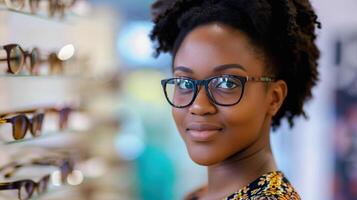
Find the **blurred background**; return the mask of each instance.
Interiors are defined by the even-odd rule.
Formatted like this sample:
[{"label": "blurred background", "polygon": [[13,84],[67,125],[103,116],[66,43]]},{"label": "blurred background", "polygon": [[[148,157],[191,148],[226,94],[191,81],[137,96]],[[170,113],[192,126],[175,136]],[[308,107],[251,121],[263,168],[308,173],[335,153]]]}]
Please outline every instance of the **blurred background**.
[{"label": "blurred background", "polygon": [[[170,55],[162,55],[157,59],[153,59],[153,46],[148,36],[153,24],[150,10],[153,0],[91,0],[65,1],[51,8],[51,1],[41,1],[37,7],[27,3],[23,7],[16,5],[16,1],[2,0],[0,4],[0,47],[14,43],[29,51],[35,47],[42,53],[34,71],[24,69],[16,74],[8,74],[7,69],[9,64],[0,61],[0,119],[25,113],[30,119],[37,113],[45,113],[41,136],[33,137],[29,132],[24,138],[14,140],[10,132],[14,132],[10,124],[0,124],[0,182],[5,183],[28,179],[39,181],[44,174],[51,174],[47,192],[32,195],[36,199],[136,200],[179,200],[188,192],[206,183],[206,168],[198,166],[191,161],[172,120],[170,106],[166,103],[159,80],[170,76]],[[357,2],[353,0],[311,0],[322,24],[322,30],[318,30],[318,44],[322,53],[319,63],[320,82],[313,92],[314,98],[305,106],[309,119],[297,119],[295,126],[291,131],[286,123],[272,135],[273,150],[280,168],[287,176],[305,200],[357,200]],[[20,163],[19,172],[10,177],[4,176],[3,169],[9,170],[8,163]],[[0,199],[17,199],[19,195],[30,195],[0,189]],[[49,158],[56,160],[52,166],[26,166],[25,164]],[[62,108],[70,107],[71,113],[66,119]],[[63,167],[63,158],[71,160],[71,167]],[[6,58],[6,52],[0,49],[0,58]],[[55,61],[50,59],[50,53],[55,53]],[[62,127],[66,120],[66,128]]]}]

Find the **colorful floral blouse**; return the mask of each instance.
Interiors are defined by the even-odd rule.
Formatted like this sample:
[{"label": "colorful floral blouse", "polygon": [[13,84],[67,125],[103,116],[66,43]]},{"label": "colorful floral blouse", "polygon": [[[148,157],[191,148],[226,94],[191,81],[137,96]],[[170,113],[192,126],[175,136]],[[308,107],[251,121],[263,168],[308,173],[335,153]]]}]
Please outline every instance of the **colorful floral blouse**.
[{"label": "colorful floral blouse", "polygon": [[[290,183],[281,171],[277,171],[268,173],[261,176],[251,183],[238,191],[223,199],[224,200],[299,200],[301,199],[298,194]],[[205,189],[201,188],[187,197],[186,200],[199,200],[199,198]]]}]

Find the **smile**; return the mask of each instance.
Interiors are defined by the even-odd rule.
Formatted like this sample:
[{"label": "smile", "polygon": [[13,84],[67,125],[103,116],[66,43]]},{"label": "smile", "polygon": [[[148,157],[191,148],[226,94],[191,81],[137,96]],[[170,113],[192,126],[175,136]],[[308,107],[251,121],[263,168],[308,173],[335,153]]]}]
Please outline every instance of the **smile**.
[{"label": "smile", "polygon": [[215,125],[207,124],[190,124],[186,130],[186,132],[190,138],[194,141],[199,142],[207,142],[213,140],[216,136],[220,134],[220,133],[223,129],[220,127]]}]

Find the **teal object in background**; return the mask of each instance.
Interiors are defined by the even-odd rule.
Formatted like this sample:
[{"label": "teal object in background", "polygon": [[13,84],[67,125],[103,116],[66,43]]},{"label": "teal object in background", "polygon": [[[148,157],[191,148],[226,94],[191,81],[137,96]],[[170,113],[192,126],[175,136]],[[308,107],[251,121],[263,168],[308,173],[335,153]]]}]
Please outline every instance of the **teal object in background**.
[{"label": "teal object in background", "polygon": [[152,145],[148,145],[140,156],[137,160],[137,167],[139,182],[140,195],[142,200],[171,200],[175,198],[174,194],[175,172],[173,163],[169,157],[162,150],[157,147]]}]

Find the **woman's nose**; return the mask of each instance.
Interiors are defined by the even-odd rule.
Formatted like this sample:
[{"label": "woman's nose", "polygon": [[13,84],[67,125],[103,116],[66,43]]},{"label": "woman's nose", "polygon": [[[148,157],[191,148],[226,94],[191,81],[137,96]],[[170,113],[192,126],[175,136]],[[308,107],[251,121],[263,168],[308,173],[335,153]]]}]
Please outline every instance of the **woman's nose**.
[{"label": "woman's nose", "polygon": [[197,94],[192,104],[190,105],[189,110],[191,114],[196,115],[203,115],[212,114],[216,113],[217,109],[216,106],[209,97],[204,87],[202,85],[199,89]]}]

